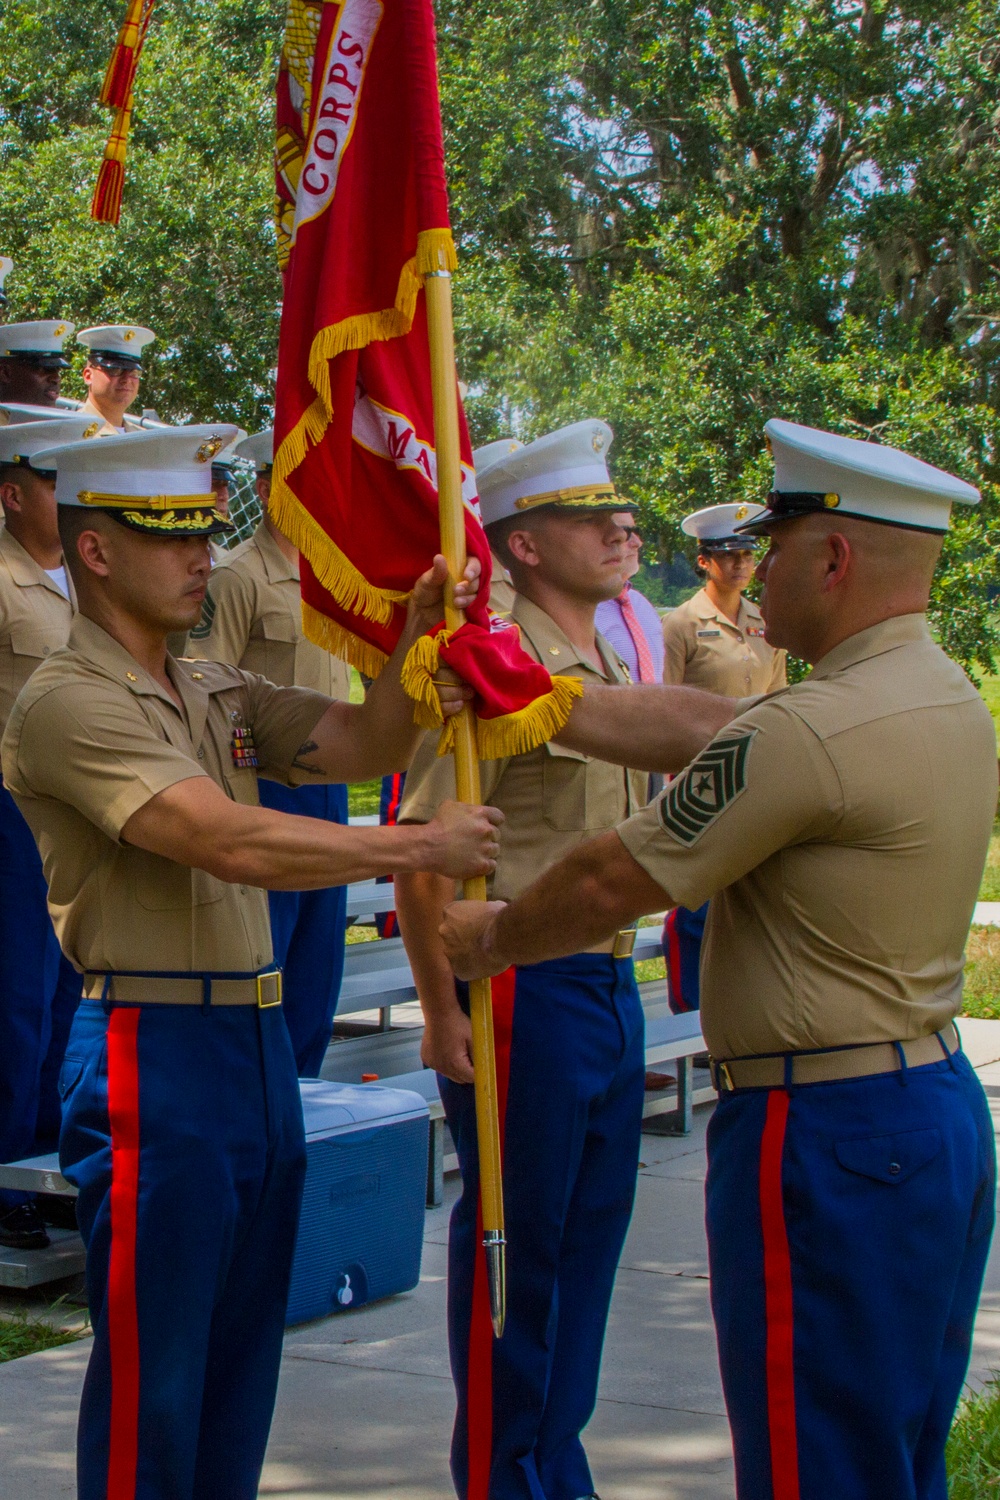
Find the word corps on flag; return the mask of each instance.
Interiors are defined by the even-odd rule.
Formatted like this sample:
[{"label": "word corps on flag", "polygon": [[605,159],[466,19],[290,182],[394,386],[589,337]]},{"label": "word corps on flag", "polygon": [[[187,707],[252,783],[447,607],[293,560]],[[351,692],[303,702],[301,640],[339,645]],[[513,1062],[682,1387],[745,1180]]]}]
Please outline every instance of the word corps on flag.
[{"label": "word corps on flag", "polygon": [[[448,215],[431,0],[289,0],[277,99],[276,220],[285,284],[279,352],[271,506],[280,527],[300,549],[304,626],[311,638],[375,677],[399,640],[410,590],[440,550],[429,346],[422,276],[456,265]],[[520,753],[550,738],[564,723],[581,688],[574,679],[553,678],[524,652],[517,629],[490,616],[487,605],[492,560],[479,515],[468,431],[460,413],[467,548],[483,567],[479,597],[460,630],[424,636],[408,656],[403,680],[425,728],[443,723],[432,678],[442,660],[473,685],[481,755],[492,757]],[[450,721],[441,737],[441,753],[450,748]]]}]

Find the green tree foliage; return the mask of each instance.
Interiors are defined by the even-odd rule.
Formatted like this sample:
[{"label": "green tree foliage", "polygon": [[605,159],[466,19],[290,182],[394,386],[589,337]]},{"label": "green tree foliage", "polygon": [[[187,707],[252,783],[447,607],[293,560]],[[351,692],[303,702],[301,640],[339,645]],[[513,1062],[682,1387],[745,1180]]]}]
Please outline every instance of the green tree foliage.
[{"label": "green tree foliage", "polygon": [[[440,56],[450,183],[463,268],[457,282],[460,358],[477,442],[512,431],[524,437],[587,414],[604,414],[616,428],[615,469],[663,559],[680,549],[679,516],[693,507],[729,498],[760,499],[769,482],[762,423],[774,414],[905,447],[983,486],[982,512],[959,517],[936,585],[935,622],[950,651],[985,670],[999,641],[988,603],[1000,580],[997,483],[1000,227],[998,3],[882,0],[548,0],[438,0]],[[160,0],[140,71],[122,225],[117,232],[91,224],[86,212],[109,118],[94,103],[120,15],[106,0],[7,0],[0,19],[0,249],[16,258],[11,316],[65,315],[80,323],[131,317],[161,333],[143,398],[169,417],[233,416],[249,427],[268,418],[280,296],[270,215],[272,85],[283,0]]]},{"label": "green tree foliage", "polygon": [[[120,228],[95,225],[88,208],[112,114],[95,103],[125,5],[101,0],[8,0],[0,15],[0,245],[15,261],[8,318],[67,316],[78,326],[124,320],[142,323],[157,331],[140,400],[172,420],[232,419],[251,429],[270,420],[280,301],[272,221],[273,81],[283,13],[282,0],[159,0],[140,66]],[[82,383],[68,378],[63,389],[81,395]]]},{"label": "green tree foliage", "polygon": [[487,0],[451,0],[441,11],[443,85],[457,223],[465,258],[461,315],[463,374],[472,386],[471,414],[481,439],[513,429],[522,437],[592,412],[616,427],[616,472],[668,557],[681,545],[677,522],[688,509],[726,499],[762,499],[770,471],[760,429],[772,414],[904,447],[983,486],[986,503],[979,515],[959,517],[936,586],[934,620],[947,647],[970,665],[988,669],[998,640],[987,603],[997,584],[997,435],[1000,232],[998,188],[997,5],[810,0],[733,5],[721,0],[537,0],[504,9]]}]

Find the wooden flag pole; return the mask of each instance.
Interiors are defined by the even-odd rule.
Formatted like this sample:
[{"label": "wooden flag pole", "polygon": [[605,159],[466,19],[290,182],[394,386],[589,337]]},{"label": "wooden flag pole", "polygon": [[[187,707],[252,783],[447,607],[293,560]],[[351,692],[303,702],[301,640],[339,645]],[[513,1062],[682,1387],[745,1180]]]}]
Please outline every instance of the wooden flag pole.
[{"label": "wooden flag pole", "polygon": [[[439,501],[441,549],[448,562],[450,578],[446,594],[446,627],[454,631],[464,622],[464,613],[453,606],[454,582],[463,575],[467,559],[458,416],[458,395],[452,309],[451,276],[447,270],[433,270],[424,279],[429,338]],[[505,1242],[498,1104],[492,1009],[491,983],[488,979],[470,983],[470,1005],[482,1214],[492,1322],[496,1338],[503,1334],[506,1308]],[[466,707],[456,720],[454,752],[458,801],[477,804],[482,800],[475,721],[471,707]],[[463,882],[466,900],[486,901],[486,878],[480,876]]]}]

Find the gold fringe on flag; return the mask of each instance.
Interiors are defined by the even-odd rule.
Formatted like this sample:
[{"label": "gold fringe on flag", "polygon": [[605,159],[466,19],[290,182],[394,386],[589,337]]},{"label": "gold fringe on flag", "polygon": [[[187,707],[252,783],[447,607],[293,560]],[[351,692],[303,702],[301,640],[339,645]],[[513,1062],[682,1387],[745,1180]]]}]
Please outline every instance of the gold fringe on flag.
[{"label": "gold fringe on flag", "polygon": [[[278,525],[308,561],[318,579],[342,609],[353,611],[378,624],[389,624],[394,604],[406,604],[409,594],[379,588],[369,582],[331,540],[301,502],[287,481],[311,448],[321,441],[334,414],[328,362],[347,350],[364,348],[370,342],[404,336],[410,331],[423,284],[421,276],[434,269],[455,268],[457,259],[450,229],[433,229],[419,233],[415,255],[401,267],[394,307],[352,316],[317,332],[310,350],[308,377],[318,395],[275,452],[269,503]],[[376,676],[387,658],[383,657],[377,671],[370,672],[345,651],[341,653],[368,676]]]},{"label": "gold fringe on flag", "polygon": [[[476,717],[477,743],[481,759],[501,759],[527,753],[548,741],[565,725],[574,703],[584,693],[583,685],[578,679],[555,675],[550,691],[523,708],[508,714],[487,719]],[[441,631],[436,636],[421,636],[407,654],[401,674],[402,689],[414,700],[414,721],[419,727],[430,730],[441,728],[437,752],[439,756],[452,753],[455,732],[453,719],[445,720],[433,679],[439,668],[441,651],[451,639],[449,631]]]},{"label": "gold fringe on flag", "polygon": [[312,642],[357,668],[359,672],[371,679],[379,676],[388,659],[387,655],[303,601],[302,606],[303,627],[306,635]]},{"label": "gold fringe on flag", "polygon": [[423,635],[412,646],[405,659],[401,674],[401,686],[414,703],[414,722],[421,728],[433,730],[445,724],[438,693],[433,679],[440,665],[440,650],[450,642],[451,632],[443,630],[433,636]]},{"label": "gold fringe on flag", "polygon": [[306,558],[320,582],[343,610],[358,613],[376,623],[386,625],[390,622],[394,604],[406,605],[410,593],[381,589],[372,585],[336,545],[303,505],[287,482],[287,476],[302,463],[310,447],[320,441],[330,421],[322,399],[316,398],[284,442],[275,456],[268,504],[280,529]]},{"label": "gold fringe on flag", "polygon": [[[552,739],[565,725],[575,702],[584,692],[583,684],[576,678],[555,675],[552,680],[552,690],[525,707],[512,713],[488,719],[477,718],[477,739],[479,755],[483,759],[499,759],[527,753]],[[454,722],[449,719],[445,733]]]}]

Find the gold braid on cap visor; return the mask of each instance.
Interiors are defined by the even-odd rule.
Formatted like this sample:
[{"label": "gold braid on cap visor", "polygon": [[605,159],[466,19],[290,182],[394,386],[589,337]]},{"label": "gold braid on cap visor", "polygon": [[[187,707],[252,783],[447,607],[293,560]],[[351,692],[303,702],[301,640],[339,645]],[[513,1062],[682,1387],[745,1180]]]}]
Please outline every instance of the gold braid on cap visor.
[{"label": "gold braid on cap visor", "polygon": [[132,508],[140,504],[143,508],[161,511],[199,507],[204,507],[214,501],[214,492],[210,491],[193,495],[124,495],[83,490],[78,492],[78,501],[85,506],[93,506],[101,508]]},{"label": "gold braid on cap visor", "polygon": [[517,499],[514,503],[516,511],[520,511],[542,505],[561,504],[576,506],[592,506],[596,508],[610,508],[625,509],[625,504],[618,495],[613,485],[609,485],[603,487],[583,486],[548,492]]},{"label": "gold braid on cap visor", "polygon": [[200,509],[179,515],[172,511],[148,513],[122,510],[122,519],[130,524],[143,529],[154,530],[162,533],[166,529],[173,531],[204,531],[214,523],[221,522],[231,526],[217,509],[211,508],[206,511]]}]

